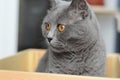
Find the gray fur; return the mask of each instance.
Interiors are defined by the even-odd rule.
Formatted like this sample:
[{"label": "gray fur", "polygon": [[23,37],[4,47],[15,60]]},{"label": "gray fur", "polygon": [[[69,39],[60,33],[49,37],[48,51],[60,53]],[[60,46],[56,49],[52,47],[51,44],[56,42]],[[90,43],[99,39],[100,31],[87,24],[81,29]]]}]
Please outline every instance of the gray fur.
[{"label": "gray fur", "polygon": [[[88,4],[86,2],[88,9],[84,10],[79,9],[79,4],[81,0],[73,0],[72,3],[70,2],[61,1],[50,10],[44,20],[43,23],[42,27],[43,35],[46,39],[47,41],[47,38],[52,38],[52,40],[49,44],[49,48],[48,48],[47,52],[40,62],[36,71],[39,72],[53,73],[64,74],[80,75],[91,76],[104,76],[105,68],[106,57],[105,46],[100,34],[100,31],[98,22],[94,13]],[[57,24],[64,24],[65,26],[65,31],[63,32],[59,32],[57,29]],[[51,30],[49,31],[46,30],[44,26],[44,25],[46,22],[50,24],[51,26]],[[85,16],[81,15],[80,13],[82,12],[85,11]],[[74,6],[73,4],[74,2]],[[87,16],[86,14],[87,12]]]}]

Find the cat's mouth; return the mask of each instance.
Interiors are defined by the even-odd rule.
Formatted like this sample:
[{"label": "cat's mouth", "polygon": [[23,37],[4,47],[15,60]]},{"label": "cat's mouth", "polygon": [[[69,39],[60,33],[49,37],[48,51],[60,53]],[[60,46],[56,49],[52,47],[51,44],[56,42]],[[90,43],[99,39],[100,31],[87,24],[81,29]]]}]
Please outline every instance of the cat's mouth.
[{"label": "cat's mouth", "polygon": [[59,49],[57,50],[61,49],[64,49],[64,47],[62,43],[60,42],[52,42],[48,44],[50,45],[49,46],[55,49]]},{"label": "cat's mouth", "polygon": [[63,46],[63,45],[58,44],[54,45],[56,44],[50,44],[49,46],[52,50],[53,51],[57,53],[61,53],[65,51],[64,47]]},{"label": "cat's mouth", "polygon": [[57,49],[63,48],[63,46],[59,44],[56,43],[52,44],[50,42],[50,46]]}]

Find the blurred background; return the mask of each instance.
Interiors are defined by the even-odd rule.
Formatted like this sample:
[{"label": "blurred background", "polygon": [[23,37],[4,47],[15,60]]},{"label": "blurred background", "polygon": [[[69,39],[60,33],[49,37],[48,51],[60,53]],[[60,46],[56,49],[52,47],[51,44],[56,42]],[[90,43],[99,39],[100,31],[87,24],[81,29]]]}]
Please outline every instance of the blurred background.
[{"label": "blurred background", "polygon": [[[50,8],[50,4],[49,0],[0,0],[0,58],[6,57],[17,53],[19,51],[31,48],[44,49],[48,48],[47,47],[46,43],[42,35],[41,30],[41,26],[43,19],[47,12],[47,8],[48,10]],[[120,0],[87,0],[93,8],[96,14],[98,19],[101,26],[101,31],[103,38],[104,38],[107,50],[107,53],[120,53],[120,19],[119,15],[120,5]]]}]

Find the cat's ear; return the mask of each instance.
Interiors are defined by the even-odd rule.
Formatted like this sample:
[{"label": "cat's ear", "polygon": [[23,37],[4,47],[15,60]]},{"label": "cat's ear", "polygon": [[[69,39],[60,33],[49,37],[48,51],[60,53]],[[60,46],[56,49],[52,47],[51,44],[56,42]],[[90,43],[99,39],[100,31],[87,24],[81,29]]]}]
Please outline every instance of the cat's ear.
[{"label": "cat's ear", "polygon": [[86,1],[87,0],[72,0],[72,1],[69,7],[69,10],[73,12],[73,13],[77,13],[78,14],[79,12],[80,15],[80,17],[81,15],[83,19],[88,16],[88,5]]},{"label": "cat's ear", "polygon": [[55,7],[56,5],[56,0],[50,0],[50,3],[51,7]]},{"label": "cat's ear", "polygon": [[54,8],[59,4],[60,0],[50,0],[50,4],[52,8]]}]

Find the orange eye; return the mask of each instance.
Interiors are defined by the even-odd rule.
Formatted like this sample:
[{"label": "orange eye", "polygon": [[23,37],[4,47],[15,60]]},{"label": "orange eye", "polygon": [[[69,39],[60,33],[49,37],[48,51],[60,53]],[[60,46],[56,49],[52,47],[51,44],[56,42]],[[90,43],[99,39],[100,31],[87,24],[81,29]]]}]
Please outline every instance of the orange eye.
[{"label": "orange eye", "polygon": [[61,24],[57,24],[59,25],[56,27],[58,27],[58,31],[61,32],[63,32],[65,30],[65,26]]},{"label": "orange eye", "polygon": [[51,28],[49,24],[47,23],[45,23],[45,27],[47,31],[48,29],[48,32]]}]

